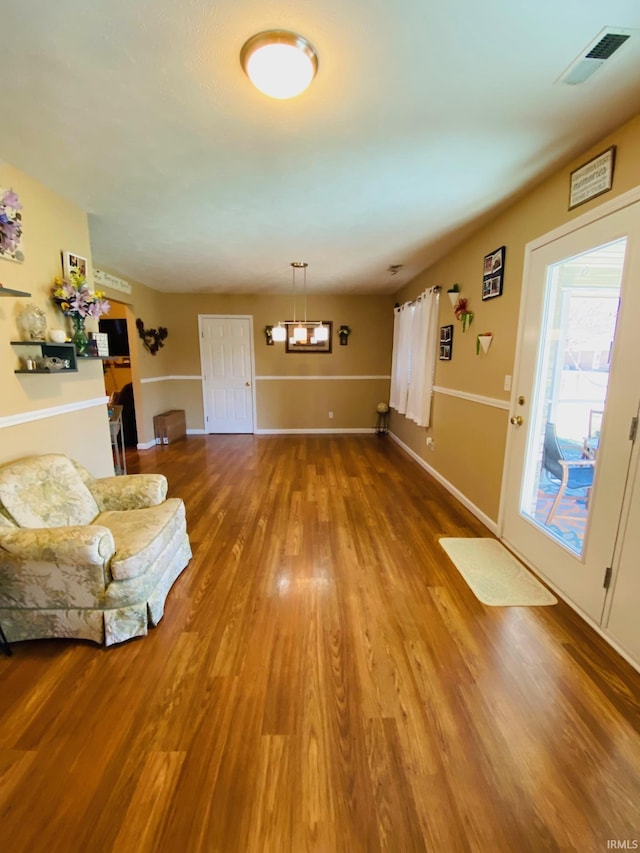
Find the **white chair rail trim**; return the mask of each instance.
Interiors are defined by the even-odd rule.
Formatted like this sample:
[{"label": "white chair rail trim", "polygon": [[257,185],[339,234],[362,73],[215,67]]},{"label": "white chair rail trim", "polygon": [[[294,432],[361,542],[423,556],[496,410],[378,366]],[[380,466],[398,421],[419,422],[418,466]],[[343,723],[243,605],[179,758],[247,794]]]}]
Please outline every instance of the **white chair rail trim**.
[{"label": "white chair rail trim", "polygon": [[312,380],[316,381],[331,380],[390,380],[390,375],[313,375],[309,376],[303,375],[259,375],[254,378],[261,381],[298,381]]},{"label": "white chair rail trim", "polygon": [[169,375],[165,376],[142,378],[140,381],[141,384],[146,384],[165,381],[180,380],[193,380],[202,381],[202,375]]},{"label": "white chair rail trim", "polygon": [[51,407],[0,417],[0,428],[8,428],[35,421],[59,416],[89,408],[106,405],[109,400],[108,396],[102,397]]},{"label": "white chair rail trim", "polygon": [[508,411],[511,407],[510,402],[496,398],[492,398],[481,395],[460,391],[439,386],[435,386],[433,392],[462,399],[480,404],[502,409]]},{"label": "white chair rail trim", "polygon": [[[326,380],[390,380],[390,375],[314,375],[310,376],[302,375],[258,375],[254,377],[256,381],[280,381],[311,380],[319,381]],[[166,381],[179,380],[191,380],[202,381],[202,375],[167,375],[169,376],[148,377],[140,380],[141,384],[147,384]]]}]

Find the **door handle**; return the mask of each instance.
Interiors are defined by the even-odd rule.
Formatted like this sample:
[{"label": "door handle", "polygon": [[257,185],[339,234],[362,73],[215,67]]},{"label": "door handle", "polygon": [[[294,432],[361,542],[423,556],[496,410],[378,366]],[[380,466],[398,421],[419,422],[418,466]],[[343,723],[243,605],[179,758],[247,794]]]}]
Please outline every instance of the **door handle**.
[{"label": "door handle", "polygon": [[522,417],[518,415],[510,417],[510,423],[513,425],[521,426],[522,425],[524,421]]},{"label": "door handle", "polygon": [[250,387],[250,382],[248,381],[246,381],[245,384],[246,387]]}]

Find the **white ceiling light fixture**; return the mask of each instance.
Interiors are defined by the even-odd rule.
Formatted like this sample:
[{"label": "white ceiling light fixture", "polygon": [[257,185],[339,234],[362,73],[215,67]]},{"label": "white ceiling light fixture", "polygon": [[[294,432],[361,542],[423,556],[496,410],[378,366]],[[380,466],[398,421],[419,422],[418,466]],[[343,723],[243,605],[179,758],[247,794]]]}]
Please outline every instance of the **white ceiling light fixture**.
[{"label": "white ceiling light fixture", "polygon": [[[306,270],[308,266],[307,262],[298,261],[291,262],[292,272],[293,320],[281,321],[270,329],[273,342],[286,342],[288,335],[290,340],[296,344],[313,344],[329,341],[329,326],[324,325],[322,321],[307,320]],[[296,273],[299,269],[303,271],[303,285],[304,319],[298,319],[296,312]]]},{"label": "white ceiling light fixture", "polygon": [[317,73],[318,65],[318,58],[313,46],[303,37],[291,32],[279,30],[260,32],[251,38],[243,45],[240,55],[241,66],[255,87],[270,97],[278,99],[287,99],[295,97],[307,89]]}]

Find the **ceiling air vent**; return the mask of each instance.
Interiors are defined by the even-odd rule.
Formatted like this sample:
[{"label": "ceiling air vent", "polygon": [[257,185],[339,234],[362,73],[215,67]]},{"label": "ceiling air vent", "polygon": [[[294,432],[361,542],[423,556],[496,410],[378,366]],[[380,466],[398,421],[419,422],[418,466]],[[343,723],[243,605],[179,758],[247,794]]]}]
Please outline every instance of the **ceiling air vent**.
[{"label": "ceiling air vent", "polygon": [[571,64],[563,73],[556,82],[568,85],[578,85],[583,83],[597,71],[631,36],[635,30],[608,27],[602,30],[598,35]]}]

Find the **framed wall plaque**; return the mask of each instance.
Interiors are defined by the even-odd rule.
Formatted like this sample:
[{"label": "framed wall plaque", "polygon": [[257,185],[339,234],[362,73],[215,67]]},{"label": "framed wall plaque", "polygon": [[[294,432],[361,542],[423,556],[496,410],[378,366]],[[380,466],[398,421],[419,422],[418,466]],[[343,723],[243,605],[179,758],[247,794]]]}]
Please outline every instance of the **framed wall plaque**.
[{"label": "framed wall plaque", "polygon": [[572,172],[570,178],[570,187],[569,210],[574,208],[598,196],[611,190],[613,181],[616,146],[612,146]]}]

